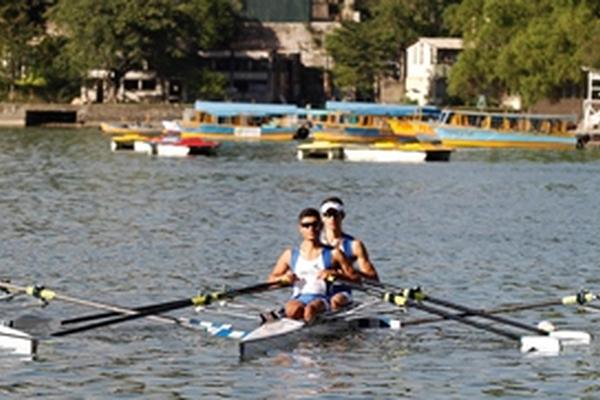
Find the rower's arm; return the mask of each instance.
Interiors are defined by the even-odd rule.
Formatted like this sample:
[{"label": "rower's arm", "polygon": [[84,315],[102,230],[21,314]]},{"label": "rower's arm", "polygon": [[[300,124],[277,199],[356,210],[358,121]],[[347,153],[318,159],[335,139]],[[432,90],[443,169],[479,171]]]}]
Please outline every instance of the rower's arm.
[{"label": "rower's arm", "polygon": [[368,279],[379,281],[378,275],[370,259],[366,248],[362,241],[358,240],[354,240],[352,244],[352,249],[356,259],[361,276]]},{"label": "rower's arm", "polygon": [[[281,280],[284,276],[289,275],[293,275],[290,267],[291,259],[291,249],[286,249],[280,256],[277,261],[273,269],[268,278],[268,282],[276,282]],[[291,276],[288,277],[291,278]]]},{"label": "rower's arm", "polygon": [[336,249],[332,253],[332,258],[334,262],[340,267],[339,271],[336,271],[335,276],[344,279],[351,281],[356,282],[360,281],[360,274],[353,268],[351,264],[341,251]]}]

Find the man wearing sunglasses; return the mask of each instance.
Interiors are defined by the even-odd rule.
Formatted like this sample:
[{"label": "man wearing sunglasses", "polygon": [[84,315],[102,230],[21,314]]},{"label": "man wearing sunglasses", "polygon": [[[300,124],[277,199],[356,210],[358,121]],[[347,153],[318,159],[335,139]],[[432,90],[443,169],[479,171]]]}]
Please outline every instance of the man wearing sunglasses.
[{"label": "man wearing sunglasses", "polygon": [[311,208],[306,208],[298,215],[299,231],[303,239],[299,247],[286,249],[280,256],[269,277],[270,282],[282,281],[293,283],[293,291],[292,298],[285,304],[285,314],[288,318],[303,319],[307,322],[311,321],[319,314],[329,310],[328,283],[329,278],[341,278],[345,280],[356,281],[360,278],[343,254],[338,250],[322,244],[320,238],[322,224],[318,210]]},{"label": "man wearing sunglasses", "polygon": [[[342,222],[345,216],[344,205],[342,200],[338,197],[330,197],[322,201],[320,208],[321,215],[324,223],[324,229],[321,236],[321,241],[326,245],[340,250],[344,255],[352,264],[358,266],[357,271],[362,278],[379,281],[378,275],[373,265],[370,260],[366,247],[363,242],[344,232],[342,228]],[[352,301],[352,294],[350,288],[342,283],[334,283],[330,289],[330,302],[332,310],[336,310],[348,304]]]}]

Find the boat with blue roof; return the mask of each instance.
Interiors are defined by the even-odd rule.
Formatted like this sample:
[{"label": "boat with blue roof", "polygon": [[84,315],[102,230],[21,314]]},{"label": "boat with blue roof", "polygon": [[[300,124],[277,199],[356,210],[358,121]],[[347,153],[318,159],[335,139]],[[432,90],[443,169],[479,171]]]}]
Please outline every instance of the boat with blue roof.
[{"label": "boat with blue roof", "polygon": [[454,147],[483,148],[513,148],[559,150],[564,149],[575,149],[577,144],[577,137],[573,131],[576,126],[577,117],[573,115],[536,114],[497,112],[451,109],[445,109],[440,114],[439,119],[435,124],[435,131],[444,144]]},{"label": "boat with blue roof", "polygon": [[193,116],[189,121],[183,121],[181,134],[184,139],[193,137],[221,141],[291,141],[298,135],[298,131],[302,124],[301,117],[303,109],[299,108],[295,105],[264,103],[216,102],[208,101],[196,101],[194,105]]}]

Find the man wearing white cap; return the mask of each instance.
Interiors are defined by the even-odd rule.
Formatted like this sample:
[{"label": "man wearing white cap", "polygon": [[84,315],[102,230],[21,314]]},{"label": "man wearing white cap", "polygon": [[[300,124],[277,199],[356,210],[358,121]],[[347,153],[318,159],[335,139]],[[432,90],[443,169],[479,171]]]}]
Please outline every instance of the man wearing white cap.
[{"label": "man wearing white cap", "polygon": [[[342,221],[345,216],[344,205],[342,201],[339,197],[330,197],[322,201],[320,207],[320,211],[324,224],[324,229],[321,235],[321,239],[323,243],[338,249],[343,252],[345,256],[352,264],[357,266],[361,277],[379,281],[378,275],[374,267],[369,258],[367,250],[363,242],[342,231]],[[332,310],[337,310],[352,301],[352,295],[349,287],[340,283],[335,283],[330,289],[330,299]]]}]

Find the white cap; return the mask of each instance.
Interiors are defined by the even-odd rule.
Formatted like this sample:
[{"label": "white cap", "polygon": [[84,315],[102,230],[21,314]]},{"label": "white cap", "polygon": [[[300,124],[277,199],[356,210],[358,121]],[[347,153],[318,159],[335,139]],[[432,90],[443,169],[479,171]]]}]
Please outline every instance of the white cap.
[{"label": "white cap", "polygon": [[328,210],[332,209],[338,212],[339,213],[343,213],[344,209],[343,205],[333,201],[330,201],[326,202],[321,206],[320,211],[321,214],[325,214]]}]

